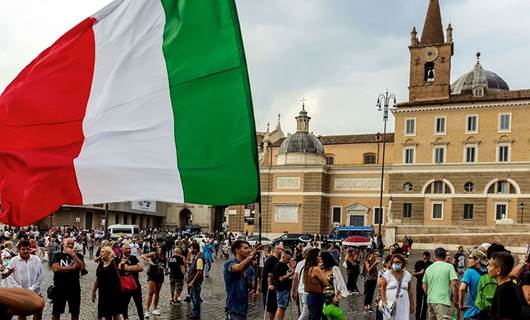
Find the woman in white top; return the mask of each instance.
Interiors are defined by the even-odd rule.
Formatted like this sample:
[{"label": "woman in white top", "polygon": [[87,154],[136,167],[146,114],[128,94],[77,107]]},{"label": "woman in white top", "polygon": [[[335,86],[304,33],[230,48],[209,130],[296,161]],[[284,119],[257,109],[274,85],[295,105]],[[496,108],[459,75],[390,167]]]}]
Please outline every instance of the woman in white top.
[{"label": "woman in white top", "polygon": [[414,313],[415,305],[412,285],[410,284],[412,278],[410,273],[404,269],[406,266],[406,260],[401,254],[393,254],[391,261],[391,268],[384,273],[380,283],[381,295],[381,301],[385,307],[384,318],[385,320],[390,319],[394,320],[409,319],[410,315]]}]

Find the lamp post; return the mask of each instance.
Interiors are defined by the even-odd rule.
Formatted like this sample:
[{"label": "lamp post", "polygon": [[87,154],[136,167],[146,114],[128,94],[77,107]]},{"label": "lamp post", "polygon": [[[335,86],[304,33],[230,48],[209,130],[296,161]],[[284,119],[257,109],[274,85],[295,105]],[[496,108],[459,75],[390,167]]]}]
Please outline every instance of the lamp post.
[{"label": "lamp post", "polygon": [[[376,105],[379,111],[383,111],[383,118],[384,128],[382,138],[382,144],[383,142],[382,151],[381,176],[380,188],[379,211],[380,214],[378,224],[378,247],[382,247],[382,231],[383,209],[383,198],[384,180],[385,158],[386,131],[389,109],[393,108],[393,107],[396,102],[396,96],[393,94],[389,94],[387,89],[385,93],[378,96]],[[389,105],[392,101],[392,106]]]},{"label": "lamp post", "polygon": [[524,202],[521,201],[521,203],[519,203],[519,209],[521,209],[521,223],[524,223],[523,213],[524,211]]}]

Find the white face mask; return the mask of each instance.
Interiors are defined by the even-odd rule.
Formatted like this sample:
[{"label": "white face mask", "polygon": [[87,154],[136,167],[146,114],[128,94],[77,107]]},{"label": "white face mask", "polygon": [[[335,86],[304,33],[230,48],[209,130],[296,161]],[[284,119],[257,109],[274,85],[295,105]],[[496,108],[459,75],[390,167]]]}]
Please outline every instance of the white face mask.
[{"label": "white face mask", "polygon": [[394,263],[392,266],[393,270],[398,271],[398,272],[402,270],[401,268],[401,264]]}]

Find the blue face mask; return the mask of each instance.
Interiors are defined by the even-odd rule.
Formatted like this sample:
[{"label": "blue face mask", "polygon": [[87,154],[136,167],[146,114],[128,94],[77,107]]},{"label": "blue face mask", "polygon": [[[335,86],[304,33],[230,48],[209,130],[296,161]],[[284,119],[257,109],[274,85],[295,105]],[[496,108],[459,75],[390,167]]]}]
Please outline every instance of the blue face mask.
[{"label": "blue face mask", "polygon": [[393,264],[392,266],[393,270],[398,271],[398,272],[401,271],[401,264]]}]

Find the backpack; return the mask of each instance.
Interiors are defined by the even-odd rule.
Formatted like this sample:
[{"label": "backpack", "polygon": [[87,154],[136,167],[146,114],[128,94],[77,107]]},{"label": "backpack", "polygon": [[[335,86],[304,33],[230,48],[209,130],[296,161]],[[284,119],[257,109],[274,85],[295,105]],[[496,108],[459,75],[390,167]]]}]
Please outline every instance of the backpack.
[{"label": "backpack", "polygon": [[479,310],[484,311],[490,310],[492,302],[497,286],[496,280],[486,273],[481,275],[478,286],[477,291],[477,295],[475,299],[475,305]]}]

